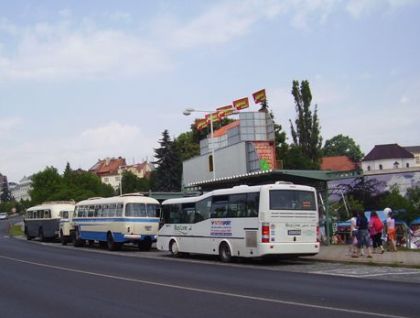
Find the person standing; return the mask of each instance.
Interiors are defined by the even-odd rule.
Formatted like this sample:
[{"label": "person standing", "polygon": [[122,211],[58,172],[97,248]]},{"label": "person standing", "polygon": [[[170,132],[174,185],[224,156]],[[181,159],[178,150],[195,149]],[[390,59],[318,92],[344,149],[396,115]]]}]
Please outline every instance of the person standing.
[{"label": "person standing", "polygon": [[370,235],[372,239],[373,245],[373,249],[374,253],[378,248],[382,254],[384,253],[384,249],[382,245],[382,235],[383,227],[384,227],[383,223],[380,219],[375,211],[372,211],[371,214],[369,224],[369,229]]},{"label": "person standing", "polygon": [[388,216],[386,221],[387,229],[388,243],[389,247],[387,248],[394,252],[398,251],[397,250],[396,245],[396,234],[395,221],[392,210],[388,207],[384,209],[384,211]]},{"label": "person standing", "polygon": [[352,217],[350,220],[350,228],[351,240],[350,255],[356,255],[358,251],[357,248],[358,241],[357,240],[357,212],[358,211],[354,210],[352,212]]},{"label": "person standing", "polygon": [[358,254],[351,256],[354,257],[358,257],[358,256],[363,250],[363,248],[366,248],[367,256],[368,258],[372,258],[372,256],[370,248],[370,237],[368,227],[368,221],[363,211],[359,211],[358,214],[356,223],[358,230],[357,229],[358,250]]}]

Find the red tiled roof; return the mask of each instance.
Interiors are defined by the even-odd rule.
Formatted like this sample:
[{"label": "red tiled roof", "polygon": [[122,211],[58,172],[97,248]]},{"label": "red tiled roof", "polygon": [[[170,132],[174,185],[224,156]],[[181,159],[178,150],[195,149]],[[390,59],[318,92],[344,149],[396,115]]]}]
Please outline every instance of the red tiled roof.
[{"label": "red tiled roof", "polygon": [[114,175],[118,174],[118,170],[120,166],[125,166],[126,162],[124,158],[118,157],[120,158],[113,158],[101,160],[98,160],[98,161],[93,167],[88,170],[98,175],[99,176],[110,175]]},{"label": "red tiled roof", "polygon": [[387,159],[415,158],[414,157],[414,155],[402,147],[397,144],[387,144],[383,145],[375,145],[375,147],[364,157],[362,161],[367,161]]},{"label": "red tiled roof", "polygon": [[321,158],[321,170],[342,171],[351,171],[356,170],[357,166],[349,157],[345,156],[330,156],[326,157]]},{"label": "red tiled roof", "polygon": [[231,129],[239,126],[240,122],[239,120],[236,120],[218,129],[213,133],[214,137],[219,137],[224,135]]}]

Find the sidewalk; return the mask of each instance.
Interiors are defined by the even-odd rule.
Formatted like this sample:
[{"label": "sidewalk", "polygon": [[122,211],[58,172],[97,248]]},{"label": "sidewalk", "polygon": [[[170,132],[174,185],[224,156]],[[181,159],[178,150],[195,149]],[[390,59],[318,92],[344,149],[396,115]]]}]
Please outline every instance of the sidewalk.
[{"label": "sidewalk", "polygon": [[357,263],[381,265],[412,267],[420,268],[420,251],[407,251],[407,250],[395,252],[386,252],[383,254],[372,254],[372,258],[368,258],[365,256],[361,256],[357,258],[352,258],[349,252],[349,245],[331,245],[327,246],[321,246],[320,253],[315,256],[309,257],[307,258],[310,259],[324,261],[340,262]]}]

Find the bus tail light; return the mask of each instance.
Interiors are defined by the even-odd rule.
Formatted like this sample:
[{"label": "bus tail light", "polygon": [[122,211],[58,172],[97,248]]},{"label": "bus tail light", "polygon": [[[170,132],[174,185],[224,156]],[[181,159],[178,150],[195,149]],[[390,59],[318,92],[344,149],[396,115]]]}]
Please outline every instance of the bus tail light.
[{"label": "bus tail light", "polygon": [[269,243],[269,238],[270,228],[268,223],[263,223],[262,226],[262,243]]},{"label": "bus tail light", "polygon": [[318,225],[316,231],[317,237],[316,237],[318,244],[320,241],[320,228]]}]

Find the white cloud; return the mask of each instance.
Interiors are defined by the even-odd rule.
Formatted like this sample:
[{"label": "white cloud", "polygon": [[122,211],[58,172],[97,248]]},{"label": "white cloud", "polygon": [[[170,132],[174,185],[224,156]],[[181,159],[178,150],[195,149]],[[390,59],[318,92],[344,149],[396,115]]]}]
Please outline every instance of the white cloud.
[{"label": "white cloud", "polygon": [[410,100],[407,96],[403,95],[400,99],[400,103],[403,104],[405,104],[409,102]]},{"label": "white cloud", "polygon": [[380,10],[385,12],[390,13],[402,7],[413,4],[418,3],[418,0],[351,0],[346,4],[346,9],[350,15],[354,18],[358,19],[362,17],[367,16],[376,12]]},{"label": "white cloud", "polygon": [[122,156],[126,158],[127,162],[132,162],[134,157],[139,162],[147,157],[151,158],[153,154],[152,151],[156,141],[156,137],[149,137],[143,134],[139,127],[127,125],[116,122],[111,122],[101,126],[87,129],[79,134],[63,138],[58,138],[51,136],[47,138],[30,140],[11,146],[0,158],[0,167],[5,170],[0,172],[7,175],[10,181],[17,181],[24,175],[29,175],[42,170],[48,166],[55,166],[61,173],[68,161],[73,168],[88,169],[96,163],[99,158]]},{"label": "white cloud", "polygon": [[165,71],[171,67],[169,60],[165,53],[137,36],[120,31],[104,29],[100,30],[88,23],[76,27],[67,21],[57,24],[39,23],[26,29],[21,29],[17,38],[17,46],[15,55],[7,56],[4,52],[0,57],[0,68],[1,72],[0,79],[4,80],[63,79],[94,78],[115,78],[121,76],[134,76],[157,71]]},{"label": "white cloud", "polygon": [[0,118],[0,138],[5,136],[12,132],[15,129],[20,126],[23,122],[23,121],[21,118],[15,117],[6,118],[8,117],[4,118]]}]

